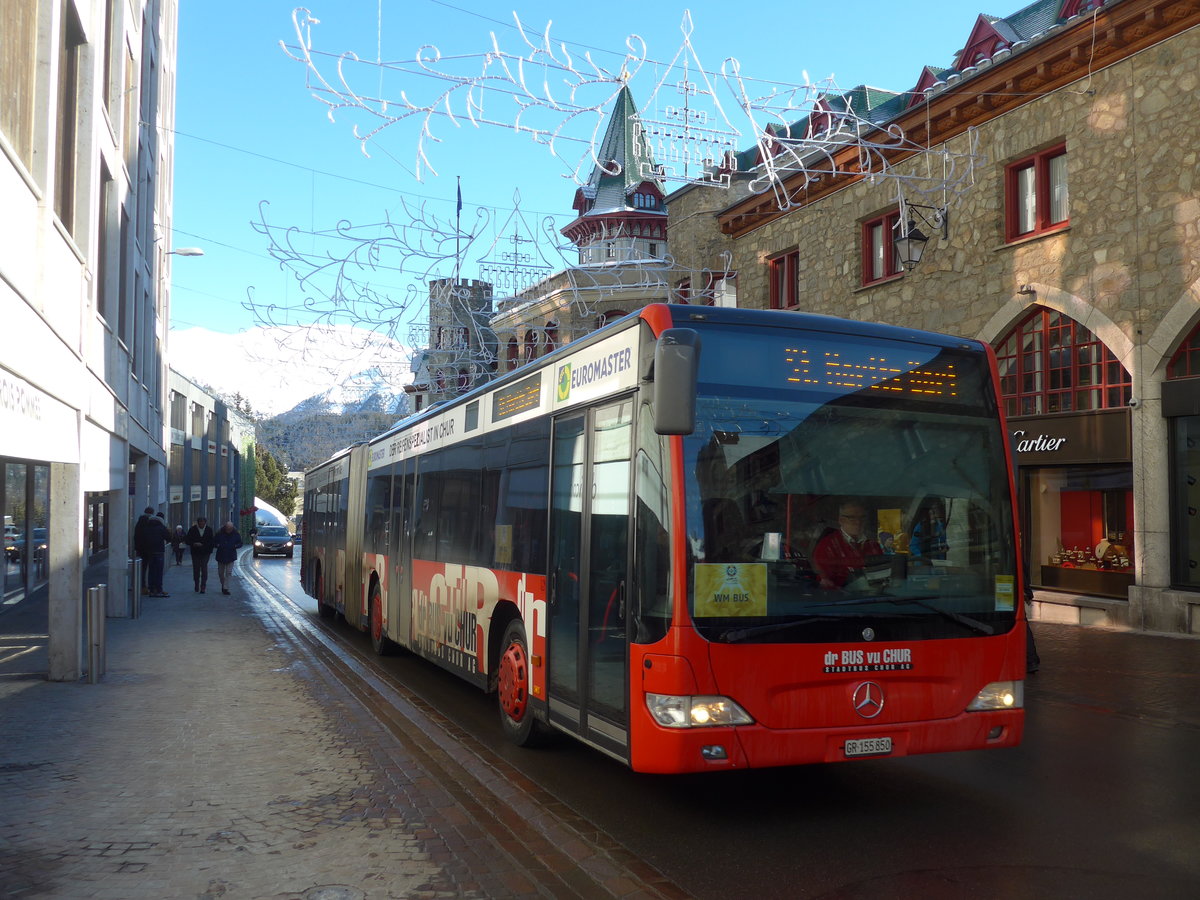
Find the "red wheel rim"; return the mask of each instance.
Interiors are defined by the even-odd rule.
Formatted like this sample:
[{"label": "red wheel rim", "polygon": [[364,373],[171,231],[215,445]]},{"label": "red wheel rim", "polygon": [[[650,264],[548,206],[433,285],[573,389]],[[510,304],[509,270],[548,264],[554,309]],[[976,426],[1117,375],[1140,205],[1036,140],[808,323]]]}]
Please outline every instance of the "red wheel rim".
[{"label": "red wheel rim", "polygon": [[529,676],[527,658],[523,644],[514,641],[506,649],[501,659],[498,676],[498,685],[499,701],[504,712],[515,721],[521,721],[525,713],[528,700]]}]

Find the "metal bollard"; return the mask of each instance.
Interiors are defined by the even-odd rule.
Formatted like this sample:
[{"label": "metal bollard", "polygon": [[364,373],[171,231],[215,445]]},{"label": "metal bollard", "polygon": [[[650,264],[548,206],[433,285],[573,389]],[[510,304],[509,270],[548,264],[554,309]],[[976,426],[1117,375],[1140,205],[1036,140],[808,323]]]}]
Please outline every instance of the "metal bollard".
[{"label": "metal bollard", "polygon": [[87,596],[88,674],[88,682],[95,685],[106,672],[106,648],[105,644],[106,618],[105,612],[107,595],[107,586],[102,584],[88,589]]},{"label": "metal bollard", "polygon": [[141,578],[142,562],[141,558],[135,558],[131,560],[130,583],[130,618],[135,619],[140,616],[141,598]]}]

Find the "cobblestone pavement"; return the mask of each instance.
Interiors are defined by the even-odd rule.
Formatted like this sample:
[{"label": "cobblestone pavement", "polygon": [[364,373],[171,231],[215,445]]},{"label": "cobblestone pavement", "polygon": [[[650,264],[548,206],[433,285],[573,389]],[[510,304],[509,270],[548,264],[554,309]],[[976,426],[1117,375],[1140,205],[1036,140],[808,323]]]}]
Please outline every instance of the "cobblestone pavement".
[{"label": "cobblestone pavement", "polygon": [[653,872],[565,818],[532,824],[488,803],[498,792],[472,783],[463,766],[438,760],[438,737],[427,746],[399,740],[329,670],[256,617],[239,578],[231,595],[193,593],[189,566],[170,568],[165,584],[172,597],[145,600],[141,618],[107,620],[107,675],[96,684],[48,682],[38,634],[22,634],[16,614],[0,617],[0,898],[265,898],[321,900],[364,898],[684,897]]}]

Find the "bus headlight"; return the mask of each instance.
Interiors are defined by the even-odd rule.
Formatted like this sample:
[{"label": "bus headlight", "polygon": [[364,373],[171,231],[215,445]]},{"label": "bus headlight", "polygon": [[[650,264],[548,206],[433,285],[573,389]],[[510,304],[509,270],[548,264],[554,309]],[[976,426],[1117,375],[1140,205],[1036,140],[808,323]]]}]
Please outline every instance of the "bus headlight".
[{"label": "bus headlight", "polygon": [[646,693],[647,708],[658,724],[672,728],[707,727],[751,724],[753,720],[737,703],[727,697],[717,696],[683,696]]},{"label": "bus headlight", "polygon": [[971,711],[1014,709],[1023,708],[1023,681],[1005,681],[992,683],[984,687],[968,706],[966,710]]}]

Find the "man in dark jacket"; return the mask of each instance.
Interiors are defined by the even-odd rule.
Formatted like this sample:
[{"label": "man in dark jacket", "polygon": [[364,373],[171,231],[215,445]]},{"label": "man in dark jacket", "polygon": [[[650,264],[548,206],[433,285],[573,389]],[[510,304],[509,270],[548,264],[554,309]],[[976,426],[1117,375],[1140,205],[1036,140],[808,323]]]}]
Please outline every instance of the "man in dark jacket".
[{"label": "man in dark jacket", "polygon": [[147,597],[169,597],[163,590],[163,578],[165,558],[165,546],[169,539],[169,532],[160,514],[157,518],[152,507],[148,507],[135,525],[134,534],[134,542],[135,550],[143,562],[144,581]]},{"label": "man in dark jacket", "polygon": [[214,545],[214,531],[207,523],[207,519],[201,515],[187,533],[186,541],[191,553],[195,590],[200,593],[205,593],[207,581],[207,567]]},{"label": "man in dark jacket", "polygon": [[149,570],[150,566],[149,551],[149,531],[152,527],[153,507],[147,507],[134,525],[133,540],[134,552],[142,560],[140,589],[143,594],[149,593]]}]

